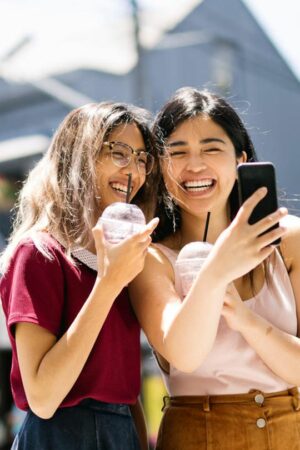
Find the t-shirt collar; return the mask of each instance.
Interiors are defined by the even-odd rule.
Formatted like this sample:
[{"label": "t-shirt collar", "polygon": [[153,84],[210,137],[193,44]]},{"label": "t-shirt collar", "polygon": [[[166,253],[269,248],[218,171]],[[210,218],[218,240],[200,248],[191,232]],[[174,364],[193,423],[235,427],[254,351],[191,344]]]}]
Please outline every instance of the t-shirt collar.
[{"label": "t-shirt collar", "polygon": [[[95,271],[98,271],[97,263],[97,259],[96,255],[88,250],[83,248],[79,246],[74,246],[71,251],[71,255],[85,265]],[[60,238],[54,235],[53,236],[59,243],[61,245],[65,248],[66,248],[66,243]]]},{"label": "t-shirt collar", "polygon": [[71,251],[72,256],[93,270],[98,271],[97,264],[97,256],[88,250],[80,247],[74,247]]}]

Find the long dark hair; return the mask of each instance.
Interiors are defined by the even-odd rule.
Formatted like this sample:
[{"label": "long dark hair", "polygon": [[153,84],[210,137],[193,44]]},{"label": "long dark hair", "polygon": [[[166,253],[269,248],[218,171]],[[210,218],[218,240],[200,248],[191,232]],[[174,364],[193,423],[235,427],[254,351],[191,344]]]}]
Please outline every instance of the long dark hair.
[{"label": "long dark hair", "polygon": [[[235,153],[237,158],[241,156],[244,151],[247,155],[247,161],[258,161],[253,144],[244,124],[235,110],[225,99],[207,91],[200,91],[191,87],[184,87],[177,90],[171,98],[162,108],[156,117],[153,126],[153,131],[157,144],[159,153],[161,157],[164,155],[165,141],[182,122],[200,115],[204,115],[210,118],[224,130],[234,145]],[[161,179],[159,189],[160,194],[158,198],[156,215],[161,219],[155,233],[154,240],[157,241],[161,240],[173,233],[180,228],[181,221],[180,210],[175,204],[168,193],[163,179]],[[239,208],[237,183],[235,183],[229,198],[231,220],[233,219]]]}]

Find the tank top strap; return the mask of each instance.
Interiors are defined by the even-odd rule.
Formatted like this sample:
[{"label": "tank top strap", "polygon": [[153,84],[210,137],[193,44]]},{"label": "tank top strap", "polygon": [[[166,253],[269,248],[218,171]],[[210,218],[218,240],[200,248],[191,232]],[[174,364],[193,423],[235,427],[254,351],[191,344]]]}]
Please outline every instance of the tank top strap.
[{"label": "tank top strap", "polygon": [[270,282],[273,287],[280,290],[282,294],[283,298],[285,298],[285,307],[288,307],[289,303],[291,308],[295,306],[295,297],[294,292],[289,275],[288,270],[286,266],[282,256],[279,250],[275,249],[274,253],[271,257],[270,264],[271,269],[270,274]]}]

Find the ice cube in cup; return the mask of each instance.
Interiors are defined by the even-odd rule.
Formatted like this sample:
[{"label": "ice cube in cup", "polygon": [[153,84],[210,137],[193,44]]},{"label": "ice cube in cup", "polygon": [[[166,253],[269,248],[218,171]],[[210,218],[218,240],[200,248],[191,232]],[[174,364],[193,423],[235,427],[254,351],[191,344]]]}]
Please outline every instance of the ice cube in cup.
[{"label": "ice cube in cup", "polygon": [[139,207],[133,204],[117,202],[106,207],[98,221],[102,224],[105,239],[111,243],[117,243],[126,238],[141,230],[146,223],[144,214]]},{"label": "ice cube in cup", "polygon": [[175,264],[176,274],[179,278],[179,282],[181,287],[182,295],[185,297],[188,293],[197,275],[205,260],[212,248],[212,244],[206,242],[196,241],[197,242],[192,242],[184,246],[179,253]]}]

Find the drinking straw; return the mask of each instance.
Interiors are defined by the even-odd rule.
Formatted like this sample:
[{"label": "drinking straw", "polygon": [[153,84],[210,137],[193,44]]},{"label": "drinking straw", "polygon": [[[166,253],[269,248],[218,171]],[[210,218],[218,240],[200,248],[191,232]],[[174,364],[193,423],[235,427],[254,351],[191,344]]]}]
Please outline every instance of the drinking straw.
[{"label": "drinking straw", "polygon": [[131,184],[132,177],[132,173],[129,173],[128,176],[127,190],[126,197],[126,203],[129,203],[130,198]]},{"label": "drinking straw", "polygon": [[210,218],[210,214],[212,213],[208,212],[207,215],[205,226],[205,228],[203,238],[203,242],[206,242],[208,230],[209,222]]}]

